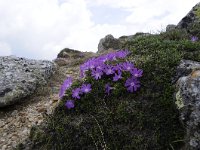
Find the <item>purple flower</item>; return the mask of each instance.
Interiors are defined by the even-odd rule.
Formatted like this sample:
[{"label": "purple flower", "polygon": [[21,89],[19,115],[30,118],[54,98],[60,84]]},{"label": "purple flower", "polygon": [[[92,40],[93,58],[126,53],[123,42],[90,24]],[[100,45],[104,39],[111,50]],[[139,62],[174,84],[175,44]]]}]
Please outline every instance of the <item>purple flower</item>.
[{"label": "purple flower", "polygon": [[96,69],[100,70],[104,70],[105,66],[105,65],[101,63],[97,63],[96,65]]},{"label": "purple flower", "polygon": [[113,52],[108,54],[107,55],[108,60],[112,61],[117,59],[116,52],[115,53]]},{"label": "purple flower", "polygon": [[123,67],[121,63],[119,64],[118,64],[114,66],[113,65],[113,70],[116,71],[118,71],[118,73],[122,71],[123,69]]},{"label": "purple flower", "polygon": [[128,78],[125,83],[125,87],[127,87],[127,90],[130,92],[136,91],[138,87],[139,88],[140,87],[140,83],[136,78],[132,77],[130,78]]},{"label": "purple flower", "polygon": [[198,39],[198,37],[194,36],[192,36],[191,39],[192,42],[196,42]]},{"label": "purple flower", "polygon": [[121,50],[117,52],[116,51],[116,56],[119,58],[125,58],[130,52],[127,50]]},{"label": "purple flower", "polygon": [[112,88],[112,86],[111,88],[109,83],[108,82],[105,86],[106,93],[109,95]]},{"label": "purple flower", "polygon": [[66,101],[65,106],[69,109],[74,108],[74,100],[67,100],[67,103]]},{"label": "purple flower", "polygon": [[88,63],[88,68],[90,69],[94,69],[95,67],[95,62],[91,59]]},{"label": "purple flower", "polygon": [[124,62],[122,65],[124,70],[126,71],[130,71],[134,68],[134,64],[130,62]]},{"label": "purple flower", "polygon": [[108,58],[105,54],[104,56],[100,56],[99,59],[100,62],[104,63],[109,60],[108,59]]},{"label": "purple flower", "polygon": [[115,75],[113,78],[113,81],[117,81],[122,78],[121,74],[122,76],[121,72],[118,72],[118,75],[116,72]]},{"label": "purple flower", "polygon": [[96,69],[92,70],[92,75],[96,80],[101,79],[101,77],[103,74],[104,73],[100,70],[97,69],[95,70]]},{"label": "purple flower", "polygon": [[78,94],[81,94],[81,89],[79,88],[75,88],[77,89],[72,90],[72,97],[75,98],[80,99],[80,95]]},{"label": "purple flower", "polygon": [[133,68],[135,69],[131,70],[131,74],[135,77],[137,78],[138,77],[142,77],[143,71],[142,69]]},{"label": "purple flower", "polygon": [[105,75],[109,75],[114,74],[114,70],[112,66],[109,66],[107,65],[104,70],[104,72],[107,74]]},{"label": "purple flower", "polygon": [[91,84],[83,84],[81,88],[82,93],[89,93],[91,90]]},{"label": "purple flower", "polygon": [[[119,50],[121,51],[112,52],[105,55],[99,56],[100,57],[90,59],[80,66],[80,76],[81,78],[85,77],[85,72],[89,70],[91,70],[92,71],[92,75],[96,80],[101,78],[101,77],[103,74],[103,72],[107,72],[108,76],[109,74],[113,74],[112,71],[108,69],[109,70],[106,70],[105,63],[107,61],[112,61],[117,59],[118,58],[125,58],[130,52],[127,50]],[[115,72],[117,69],[118,71],[121,70],[122,72],[122,66],[118,65],[117,67],[113,67],[113,71]],[[110,71],[111,71],[112,72],[108,72]],[[114,70],[115,68],[116,70]],[[100,70],[102,71],[99,71]]]},{"label": "purple flower", "polygon": [[66,90],[71,87],[72,83],[72,78],[70,77],[66,79],[61,86],[59,94],[59,96],[61,99],[64,95]]},{"label": "purple flower", "polygon": [[81,78],[85,77],[85,71],[89,70],[89,67],[85,64],[84,64],[80,66],[80,76]]}]

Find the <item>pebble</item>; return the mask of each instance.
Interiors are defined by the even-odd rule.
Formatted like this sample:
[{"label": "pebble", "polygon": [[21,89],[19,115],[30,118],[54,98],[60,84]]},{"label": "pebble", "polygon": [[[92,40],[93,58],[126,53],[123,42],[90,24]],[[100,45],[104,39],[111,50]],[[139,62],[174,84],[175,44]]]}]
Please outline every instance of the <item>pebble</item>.
[{"label": "pebble", "polygon": [[6,150],[7,146],[8,145],[3,145],[2,150]]}]

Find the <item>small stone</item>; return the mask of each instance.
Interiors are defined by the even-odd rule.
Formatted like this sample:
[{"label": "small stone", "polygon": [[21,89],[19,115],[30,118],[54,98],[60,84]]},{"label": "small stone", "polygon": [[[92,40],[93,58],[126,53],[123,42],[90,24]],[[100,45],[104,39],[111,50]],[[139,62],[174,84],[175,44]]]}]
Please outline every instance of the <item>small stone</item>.
[{"label": "small stone", "polygon": [[1,119],[0,122],[0,128],[4,126],[5,125],[5,121],[4,123]]},{"label": "small stone", "polygon": [[8,145],[3,145],[2,150],[6,150],[7,146]]},{"label": "small stone", "polygon": [[27,118],[24,117],[20,118],[20,122],[25,123],[26,119]]},{"label": "small stone", "polygon": [[38,112],[43,113],[47,110],[46,109],[45,107],[41,107],[37,109]]},{"label": "small stone", "polygon": [[4,140],[6,139],[1,139],[1,141],[0,139],[1,143],[6,141]]},{"label": "small stone", "polygon": [[43,120],[38,120],[37,125],[40,125],[41,124]]},{"label": "small stone", "polygon": [[3,136],[6,136],[7,134],[8,133],[3,133]]},{"label": "small stone", "polygon": [[19,111],[15,110],[10,114],[13,115],[15,116],[18,112]]},{"label": "small stone", "polygon": [[33,118],[29,118],[29,121],[32,122],[34,121]]},{"label": "small stone", "polygon": [[25,112],[21,112],[20,111],[19,116],[26,116],[26,113]]}]

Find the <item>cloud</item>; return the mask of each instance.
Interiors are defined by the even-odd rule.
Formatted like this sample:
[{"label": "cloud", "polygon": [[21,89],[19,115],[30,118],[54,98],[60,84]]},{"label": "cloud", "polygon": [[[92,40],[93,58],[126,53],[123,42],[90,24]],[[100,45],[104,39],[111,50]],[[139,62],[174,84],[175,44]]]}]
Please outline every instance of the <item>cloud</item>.
[{"label": "cloud", "polygon": [[150,2],[149,0],[132,1],[128,0],[122,0],[124,1],[118,0],[93,0],[91,3],[90,0],[87,0],[88,4],[90,7],[94,7],[110,6],[110,7],[124,10],[129,11],[129,15],[125,16],[125,21],[126,25],[130,25],[135,26],[131,29],[136,28],[141,31],[145,32],[152,30],[156,31],[160,29],[160,31],[162,26],[164,29],[167,24],[177,24],[189,11],[195,4],[199,2],[198,0],[175,0],[177,1],[171,0],[155,0]]},{"label": "cloud", "polygon": [[42,58],[51,59],[55,58],[58,53],[62,48],[67,47],[72,45],[76,45],[77,40],[74,36],[74,32],[80,32],[80,37],[84,38],[83,36],[84,31],[89,29],[93,24],[90,18],[90,13],[87,9],[84,0],[73,0],[63,1],[59,4],[57,0],[8,0],[6,1],[0,0],[0,41],[4,40],[12,46],[13,50],[13,54],[24,56],[28,56],[34,58]]},{"label": "cloud", "polygon": [[11,48],[8,44],[4,42],[0,42],[0,56],[4,56],[11,55]]},{"label": "cloud", "polygon": [[98,41],[107,34],[112,34],[116,37],[124,35],[130,35],[136,32],[149,32],[164,29],[167,24],[177,24],[180,19],[199,1],[195,0],[161,0],[150,1],[144,0],[137,1],[123,0],[53,0],[0,0],[0,55],[8,55],[12,54],[24,57],[40,59],[54,59],[62,48],[67,47],[84,51],[97,51]]}]

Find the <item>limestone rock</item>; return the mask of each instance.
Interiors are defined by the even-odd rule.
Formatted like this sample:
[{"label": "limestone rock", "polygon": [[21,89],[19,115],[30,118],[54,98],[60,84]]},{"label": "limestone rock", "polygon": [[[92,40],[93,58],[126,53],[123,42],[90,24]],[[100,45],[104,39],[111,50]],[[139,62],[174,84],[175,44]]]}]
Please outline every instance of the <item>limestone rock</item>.
[{"label": "limestone rock", "polygon": [[75,63],[77,63],[82,59],[86,58],[89,53],[87,52],[83,52],[76,50],[68,48],[64,48],[66,49],[60,50],[62,51],[58,54],[56,59],[52,61],[54,61],[58,66],[69,66]]},{"label": "limestone rock", "polygon": [[56,68],[55,64],[49,61],[41,60],[35,60],[23,58],[21,58],[14,56],[8,56],[4,57],[0,57],[0,107],[4,107],[15,103],[20,101],[24,98],[31,95],[35,90],[38,86],[44,85],[47,83],[47,79],[53,74]]},{"label": "limestone rock", "polygon": [[98,45],[98,52],[103,53],[104,51],[113,50],[117,50],[121,48],[124,43],[128,41],[132,41],[133,39],[142,37],[152,35],[149,33],[137,32],[137,33],[133,35],[124,36],[118,37],[120,38],[115,38],[110,34],[106,35],[105,37],[101,39]]},{"label": "limestone rock", "polygon": [[177,88],[176,99],[176,103],[180,111],[180,118],[182,122],[183,122],[185,126],[187,131],[186,138],[186,144],[185,149],[195,150],[199,150],[200,148],[200,127],[199,129],[200,123],[200,62],[198,62],[187,60],[183,60],[178,67],[177,73],[180,74],[178,75],[183,74],[183,75],[177,82]]},{"label": "limestone rock", "polygon": [[107,50],[111,48],[114,49],[119,49],[120,47],[120,41],[112,36],[113,35],[109,34],[107,35],[103,38],[101,39],[98,45],[98,52],[102,52]]},{"label": "limestone rock", "polygon": [[68,48],[65,48],[62,50],[61,51],[57,56],[57,58],[65,58],[78,57],[82,57],[82,52],[80,51]]},{"label": "limestone rock", "polygon": [[182,30],[182,28],[187,29],[191,27],[196,23],[199,24],[200,22],[200,3],[198,3],[198,5],[197,3],[184,18],[178,23],[177,28],[181,28]]},{"label": "limestone rock", "polygon": [[176,27],[176,25],[170,24],[168,26],[167,24],[166,30],[167,32],[170,31],[174,30]]}]

